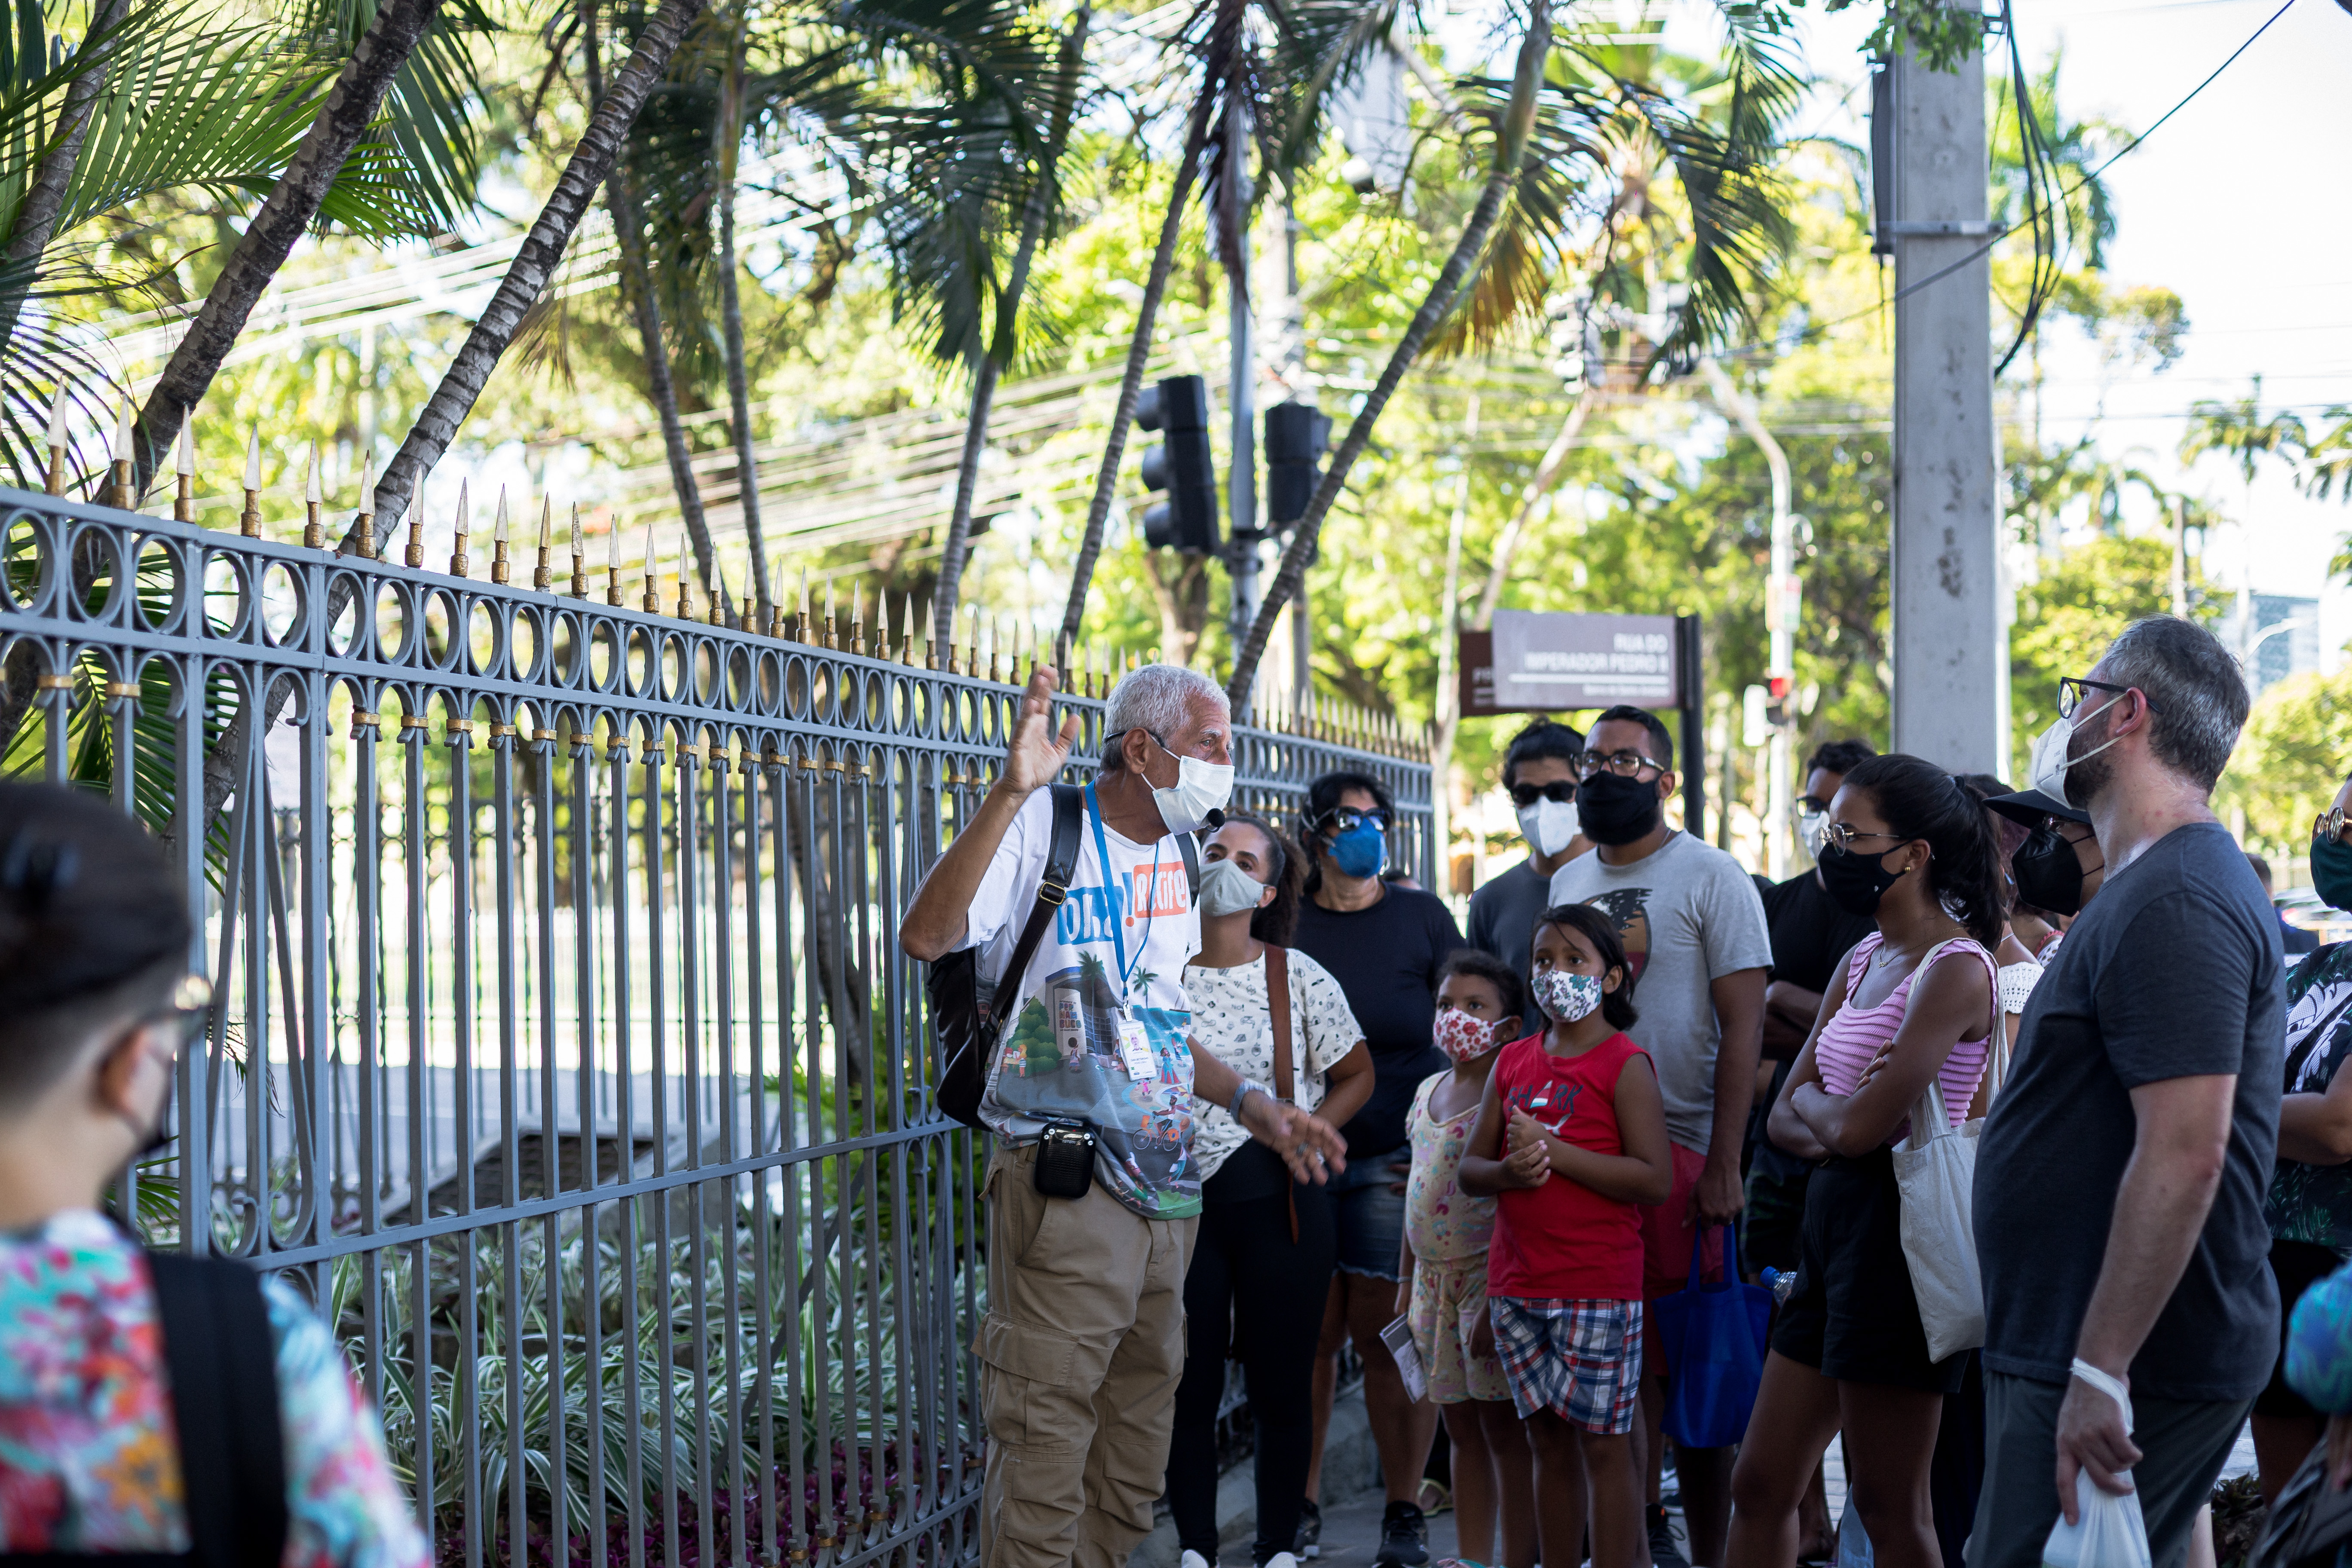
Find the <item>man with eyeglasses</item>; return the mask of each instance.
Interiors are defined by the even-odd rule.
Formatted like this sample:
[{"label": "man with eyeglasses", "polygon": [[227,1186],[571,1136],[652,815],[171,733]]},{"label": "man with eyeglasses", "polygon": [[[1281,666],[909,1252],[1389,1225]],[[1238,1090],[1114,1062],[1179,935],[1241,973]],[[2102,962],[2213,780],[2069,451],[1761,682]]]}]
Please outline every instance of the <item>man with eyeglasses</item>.
[{"label": "man with eyeglasses", "polygon": [[1532,989],[1532,934],[1537,919],[1549,905],[1550,879],[1562,866],[1592,847],[1581,828],[1575,804],[1578,768],[1585,738],[1571,727],[1540,717],[1523,729],[1510,742],[1502,764],[1502,785],[1511,800],[1530,853],[1526,859],[1485,882],[1471,897],[1468,912],[1468,943],[1519,969]]},{"label": "man with eyeglasses", "polygon": [[[2061,682],[2057,720],[2034,746],[2032,786],[2088,815],[2104,874],[2097,896],[2074,922],[2027,1004],[2011,1071],[1979,1141],[1973,1218],[1985,1295],[1986,1471],[1969,1550],[1969,1568],[2035,1568],[2056,1517],[2076,1515],[2087,1488],[2137,1492],[2158,1568],[2182,1563],[2195,1520],[2279,1353],[2279,1309],[2263,1203],[2279,1145],[2284,1025],[2280,933],[2251,868],[2208,803],[2247,717],[2251,700],[2238,663],[2209,631],[2185,619],[2151,616],[2127,626],[2087,675]],[[2105,1385],[2127,1389],[2130,1418]]]},{"label": "man with eyeglasses", "polygon": [[[1644,1303],[1684,1289],[1701,1231],[1736,1221],[1742,1208],[1740,1158],[1744,1130],[1755,1095],[1771,947],[1761,901],[1748,876],[1731,856],[1665,824],[1663,805],[1676,791],[1672,737],[1663,721],[1637,707],[1620,705],[1601,713],[1588,734],[1578,796],[1580,823],[1597,849],[1561,867],[1549,889],[1551,903],[1592,903],[1614,918],[1635,978],[1633,999],[1641,1016],[1629,1034],[1648,1052],[1658,1075],[1673,1150],[1675,1184],[1665,1204],[1643,1211]],[[1677,1449],[1677,1468],[1695,1563],[1720,1563],[1729,1516],[1730,1449]],[[1680,1563],[1661,1502],[1664,1367],[1653,1339],[1644,1370],[1641,1420],[1649,1436],[1649,1521],[1653,1558],[1661,1564]],[[1720,1267],[1717,1246],[1707,1246],[1708,1268]]]}]

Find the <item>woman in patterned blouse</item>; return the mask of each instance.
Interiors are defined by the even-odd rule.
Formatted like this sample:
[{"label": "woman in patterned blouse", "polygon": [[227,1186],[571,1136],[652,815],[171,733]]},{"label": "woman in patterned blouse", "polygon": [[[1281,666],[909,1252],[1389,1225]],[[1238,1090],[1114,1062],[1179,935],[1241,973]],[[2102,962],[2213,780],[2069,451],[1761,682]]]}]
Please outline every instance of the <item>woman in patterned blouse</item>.
[{"label": "woman in patterned blouse", "polygon": [[[193,932],[184,896],[160,847],[134,823],[90,795],[51,786],[0,785],[0,1553],[182,1554],[195,1546],[177,1431],[190,1391],[176,1414],[149,1257],[98,1210],[106,1184],[154,1140],[185,1030],[205,1016],[207,989],[185,972]],[[260,1281],[277,1393],[284,1481],[284,1568],[424,1568],[429,1555],[411,1505],[388,1466],[381,1430],[325,1325],[285,1283]]]}]

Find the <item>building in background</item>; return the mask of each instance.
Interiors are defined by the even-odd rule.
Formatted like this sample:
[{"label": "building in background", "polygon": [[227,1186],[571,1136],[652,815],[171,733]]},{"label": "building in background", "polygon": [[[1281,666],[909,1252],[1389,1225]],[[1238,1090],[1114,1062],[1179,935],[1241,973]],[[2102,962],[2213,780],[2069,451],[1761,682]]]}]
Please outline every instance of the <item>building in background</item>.
[{"label": "building in background", "polygon": [[2292,676],[2320,668],[2319,600],[2310,597],[2257,594],[2251,595],[2252,626],[2230,626],[2229,630],[2237,633],[2241,647],[2252,645],[2246,662],[2250,682],[2257,698],[2273,685]]}]

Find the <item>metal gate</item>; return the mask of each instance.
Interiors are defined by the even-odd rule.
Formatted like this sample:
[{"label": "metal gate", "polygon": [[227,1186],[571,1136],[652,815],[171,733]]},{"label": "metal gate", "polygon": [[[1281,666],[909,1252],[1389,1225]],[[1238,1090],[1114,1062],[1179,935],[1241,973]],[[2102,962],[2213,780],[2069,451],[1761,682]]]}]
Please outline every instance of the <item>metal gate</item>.
[{"label": "metal gate", "polygon": [[[195,964],[216,983],[209,1034],[180,1061],[174,1150],[127,1180],[119,1201],[158,1241],[299,1276],[375,1397],[442,1563],[955,1563],[972,1547],[981,1447],[968,1339],[984,1282],[976,1185],[983,1142],[934,1111],[919,968],[895,948],[897,920],[922,871],[992,778],[1019,692],[969,656],[884,647],[863,627],[806,625],[770,637],[646,609],[646,584],[561,576],[559,592],[486,582],[0,489],[0,740],[10,772],[103,788],[168,841],[201,914]],[[1353,766],[1383,777],[1401,803],[1400,860],[1428,878],[1428,767],[1399,734],[1341,733],[1328,716],[1239,731],[1237,799],[1282,815],[1318,771]],[[1065,693],[1095,747],[1100,688]]]}]

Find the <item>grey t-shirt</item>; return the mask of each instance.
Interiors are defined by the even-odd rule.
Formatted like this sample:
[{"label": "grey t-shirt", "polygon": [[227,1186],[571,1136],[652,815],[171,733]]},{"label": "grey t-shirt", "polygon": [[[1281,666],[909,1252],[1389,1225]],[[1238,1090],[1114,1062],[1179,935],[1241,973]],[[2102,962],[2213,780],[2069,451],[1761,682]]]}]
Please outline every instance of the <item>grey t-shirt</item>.
[{"label": "grey t-shirt", "polygon": [[1993,1372],[2064,1383],[2107,1244],[2117,1188],[2133,1152],[2137,1122],[2128,1093],[2137,1087],[2184,1076],[2237,1074],[2231,1134],[2220,1186],[2188,1267],[2129,1370],[2134,1395],[2200,1403],[2249,1399],[2264,1386],[2277,1354],[2279,1310],[2263,1204],[2275,1151],[2283,1064],[2282,940],[2274,916],[2242,854],[2218,823],[2178,827],[2107,880],[2070,929],[2026,1006],[2010,1075],[1980,1137],[1974,1191],[1974,1223],[1989,1316],[1983,1363]]},{"label": "grey t-shirt", "polygon": [[1640,1019],[1627,1033],[1648,1052],[1657,1070],[1671,1140],[1698,1153],[1707,1152],[1713,1132],[1715,1081],[1720,1031],[1710,988],[1712,982],[1736,971],[1769,967],[1772,954],[1762,904],[1749,876],[1731,856],[1678,830],[1651,855],[1629,865],[1609,867],[1595,851],[1580,856],[1555,873],[1549,887],[1549,903],[1588,902],[1613,917],[1636,980],[1633,996]]},{"label": "grey t-shirt", "polygon": [[1469,900],[1467,931],[1468,943],[1517,968],[1524,983],[1531,980],[1531,938],[1535,921],[1550,905],[1549,879],[1537,872],[1529,860],[1524,860],[1479,887]]}]

